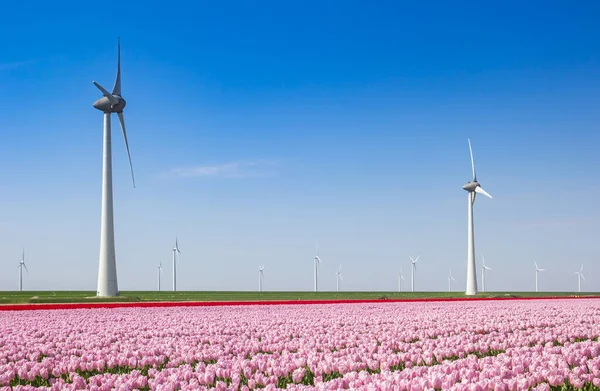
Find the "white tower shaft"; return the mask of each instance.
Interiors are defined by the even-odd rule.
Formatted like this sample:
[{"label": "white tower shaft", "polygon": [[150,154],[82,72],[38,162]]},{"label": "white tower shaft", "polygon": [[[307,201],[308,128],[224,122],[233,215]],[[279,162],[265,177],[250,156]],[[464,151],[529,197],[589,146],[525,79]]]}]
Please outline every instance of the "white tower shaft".
[{"label": "white tower shaft", "polygon": [[414,277],[415,267],[415,263],[412,263],[411,274],[411,290],[413,293],[415,288],[414,285]]},{"label": "white tower shaft", "polygon": [[104,112],[103,158],[102,185],[101,237],[100,246],[99,268],[97,290],[97,296],[103,297],[119,295],[117,277],[114,235],[113,206],[112,171],[111,132],[111,113]]},{"label": "white tower shaft", "polygon": [[482,266],[482,292],[485,292],[485,266]]},{"label": "white tower shaft", "polygon": [[316,258],[314,261],[314,292],[317,292],[318,283],[317,279],[318,261]]},{"label": "white tower shaft", "polygon": [[336,274],[336,291],[339,292],[339,276],[340,275]]},{"label": "white tower shaft", "polygon": [[477,295],[477,285],[476,266],[475,259],[474,236],[474,230],[473,207],[474,202],[475,198],[475,192],[468,192],[468,246],[467,269],[467,276],[466,295]]},{"label": "white tower shaft", "polygon": [[173,252],[173,259],[172,264],[173,268],[172,283],[173,286],[172,287],[173,291],[176,291],[176,250],[174,247]]},{"label": "white tower shaft", "polygon": [[162,269],[158,268],[158,274],[157,278],[158,284],[158,291],[161,291],[161,270]]},{"label": "white tower shaft", "polygon": [[22,291],[22,274],[23,264],[20,264],[19,267],[19,291]]}]

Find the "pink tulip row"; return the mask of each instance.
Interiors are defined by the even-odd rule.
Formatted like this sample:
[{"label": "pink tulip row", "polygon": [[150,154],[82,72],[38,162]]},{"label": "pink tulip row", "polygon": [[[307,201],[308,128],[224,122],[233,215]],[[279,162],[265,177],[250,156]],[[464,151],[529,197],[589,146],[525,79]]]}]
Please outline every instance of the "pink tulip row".
[{"label": "pink tulip row", "polygon": [[286,389],[452,390],[484,390],[561,389],[565,387],[600,389],[600,301],[592,299],[566,301],[446,302],[230,307],[160,308],[135,308],[4,312],[0,317],[0,389],[31,390],[109,390]]}]

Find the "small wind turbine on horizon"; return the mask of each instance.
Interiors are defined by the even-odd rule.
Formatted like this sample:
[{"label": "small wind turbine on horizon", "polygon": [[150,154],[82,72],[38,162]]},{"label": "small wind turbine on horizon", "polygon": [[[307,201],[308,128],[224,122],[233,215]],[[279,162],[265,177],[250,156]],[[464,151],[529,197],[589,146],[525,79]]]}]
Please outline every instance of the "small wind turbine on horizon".
[{"label": "small wind turbine on horizon", "polygon": [[160,293],[161,289],[161,275],[163,274],[162,261],[161,261],[158,266],[157,278],[158,284],[158,290]]},{"label": "small wind turbine on horizon", "polygon": [[452,275],[451,271],[451,267],[450,269],[450,273],[448,279],[449,286],[449,290],[447,291],[451,292],[452,283],[454,280],[454,282],[456,281]]},{"label": "small wind turbine on horizon", "polygon": [[482,292],[485,292],[485,271],[488,270],[492,271],[493,270],[489,267],[485,265],[485,260],[482,254]]},{"label": "small wind turbine on horizon", "polygon": [[401,265],[401,269],[398,275],[399,288],[399,292],[402,292],[402,282],[404,279],[402,268],[402,266]]},{"label": "small wind turbine on horizon", "polygon": [[259,265],[259,292],[262,292],[263,288],[263,281],[264,277],[263,273],[264,269],[264,265]]},{"label": "small wind turbine on horizon", "polygon": [[27,265],[26,267],[24,256],[24,250],[23,248],[22,254],[22,258],[19,262],[18,269],[19,267],[19,291],[22,291],[22,279],[23,275],[22,271],[24,267],[28,274],[28,272]]},{"label": "small wind turbine on horizon", "polygon": [[318,243],[317,241],[316,254],[314,258],[314,292],[317,292],[318,286],[318,264],[320,264],[322,262],[319,256],[318,247]]},{"label": "small wind turbine on horizon", "polygon": [[414,280],[416,268],[416,264],[420,257],[420,255],[415,259],[413,259],[412,256],[408,256],[411,260],[411,289],[413,293],[415,288],[414,284]]},{"label": "small wind turbine on horizon", "polygon": [[123,114],[127,102],[122,98],[121,87],[120,54],[120,38],[118,44],[118,59],[116,80],[111,94],[94,80],[93,84],[103,93],[103,97],[94,102],[93,106],[104,113],[103,146],[102,187],[101,231],[97,296],[104,297],[119,295],[117,276],[114,233],[113,198],[112,173],[111,122],[111,113],[117,113],[121,126],[129,161],[134,189],[135,182]]},{"label": "small wind turbine on horizon", "polygon": [[173,291],[176,291],[176,262],[179,258],[179,254],[181,254],[181,252],[178,246],[178,239],[176,235],[176,240],[174,248],[172,249],[173,253],[172,264],[173,269],[172,282],[172,287]]},{"label": "small wind turbine on horizon", "polygon": [[540,269],[537,264],[535,260],[534,261],[536,273],[535,276],[535,286],[536,292],[539,292],[538,287],[538,273],[541,272],[546,271],[546,269]]},{"label": "small wind turbine on horizon", "polygon": [[577,274],[578,278],[578,292],[581,292],[581,279],[585,280],[585,279],[582,273],[583,267],[583,265],[582,265],[579,271],[578,271],[573,274]]},{"label": "small wind turbine on horizon", "polygon": [[341,263],[338,272],[334,273],[336,274],[336,291],[339,292],[339,286],[340,278],[342,282],[343,281],[343,277],[341,275]]},{"label": "small wind turbine on horizon", "polygon": [[477,180],[471,144],[470,139],[468,139],[471,160],[472,166],[473,180],[462,187],[468,192],[468,249],[467,272],[466,295],[477,295],[477,286],[476,265],[475,256],[474,233],[473,207],[477,193],[485,195],[491,199],[493,197],[482,188]]}]

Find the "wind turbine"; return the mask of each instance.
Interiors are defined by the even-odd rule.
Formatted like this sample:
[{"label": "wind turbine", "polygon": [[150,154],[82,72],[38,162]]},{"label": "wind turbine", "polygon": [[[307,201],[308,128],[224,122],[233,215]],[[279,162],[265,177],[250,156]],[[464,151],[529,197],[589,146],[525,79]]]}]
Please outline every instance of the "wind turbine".
[{"label": "wind turbine", "polygon": [[317,278],[318,268],[318,264],[321,263],[321,260],[318,254],[318,244],[317,242],[316,254],[314,258],[314,292],[317,292],[318,281]]},{"label": "wind turbine", "polygon": [[263,282],[264,277],[263,273],[264,267],[263,265],[259,265],[259,292],[262,292]]},{"label": "wind turbine", "polygon": [[176,291],[176,259],[178,259],[181,252],[179,249],[178,244],[178,240],[176,236],[176,241],[175,246],[172,250],[173,252],[172,267],[173,265],[172,287],[173,291]]},{"label": "wind turbine", "polygon": [[578,275],[578,292],[581,292],[581,279],[585,280],[585,279],[582,273],[583,268],[583,264],[578,272],[573,273]]},{"label": "wind turbine", "polygon": [[456,281],[452,275],[451,272],[451,267],[450,269],[450,273],[448,278],[449,286],[449,292],[451,292],[451,289],[452,281]]},{"label": "wind turbine", "polygon": [[410,255],[409,257],[411,260],[411,266],[412,264],[411,273],[411,289],[413,293],[414,291],[414,276],[416,268],[416,264],[420,257],[420,255],[415,259],[413,259]]},{"label": "wind turbine", "polygon": [[113,207],[112,171],[111,128],[111,113],[117,113],[121,126],[128,155],[133,184],[135,188],[135,182],[124,121],[123,112],[127,102],[121,96],[120,48],[120,39],[118,45],[118,66],[116,78],[112,93],[110,93],[95,81],[92,83],[103,93],[103,97],[94,102],[93,106],[104,113],[103,146],[102,192],[101,231],[97,296],[119,296],[117,277],[114,232]]},{"label": "wind turbine", "polygon": [[482,188],[477,180],[473,156],[470,139],[468,139],[469,146],[472,166],[473,180],[462,187],[468,192],[468,249],[467,274],[466,295],[473,295],[477,294],[477,281],[475,256],[474,235],[473,206],[477,192],[491,198],[493,197]]},{"label": "wind turbine", "polygon": [[157,274],[158,274],[157,278],[158,282],[158,291],[161,291],[161,275],[163,274],[162,261],[159,263],[158,270]]},{"label": "wind turbine", "polygon": [[399,275],[398,273],[399,290],[399,292],[402,292],[402,282],[404,279],[403,273],[402,270],[402,265],[401,268]]},{"label": "wind turbine", "polygon": [[482,254],[482,292],[485,292],[485,271],[488,270],[492,271],[493,270],[489,267],[485,265],[485,260]]},{"label": "wind turbine", "polygon": [[18,268],[20,269],[19,272],[19,291],[22,291],[22,273],[23,267],[24,267],[28,274],[28,270],[27,267],[25,263],[24,256],[24,250],[23,248],[22,257],[22,258],[19,263]]},{"label": "wind turbine", "polygon": [[535,261],[534,262],[536,270],[535,279],[535,286],[536,292],[539,292],[538,287],[538,273],[541,272],[545,271],[547,269],[540,269]]},{"label": "wind turbine", "polygon": [[341,263],[338,272],[334,273],[336,274],[336,291],[339,292],[339,284],[340,278],[342,282],[343,281],[343,277],[341,275]]}]

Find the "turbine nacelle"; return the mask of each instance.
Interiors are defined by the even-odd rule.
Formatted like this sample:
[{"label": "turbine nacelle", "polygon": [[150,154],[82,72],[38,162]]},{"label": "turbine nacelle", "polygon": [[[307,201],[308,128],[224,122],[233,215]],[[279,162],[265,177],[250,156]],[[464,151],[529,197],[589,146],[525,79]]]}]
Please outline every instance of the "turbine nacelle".
[{"label": "turbine nacelle", "polygon": [[106,95],[94,102],[93,106],[97,109],[103,112],[108,113],[122,113],[126,105],[126,101],[120,96],[111,94],[111,100]]},{"label": "turbine nacelle", "polygon": [[480,187],[480,184],[476,181],[473,181],[469,182],[463,186],[463,189],[469,192],[474,192],[477,187]]}]

